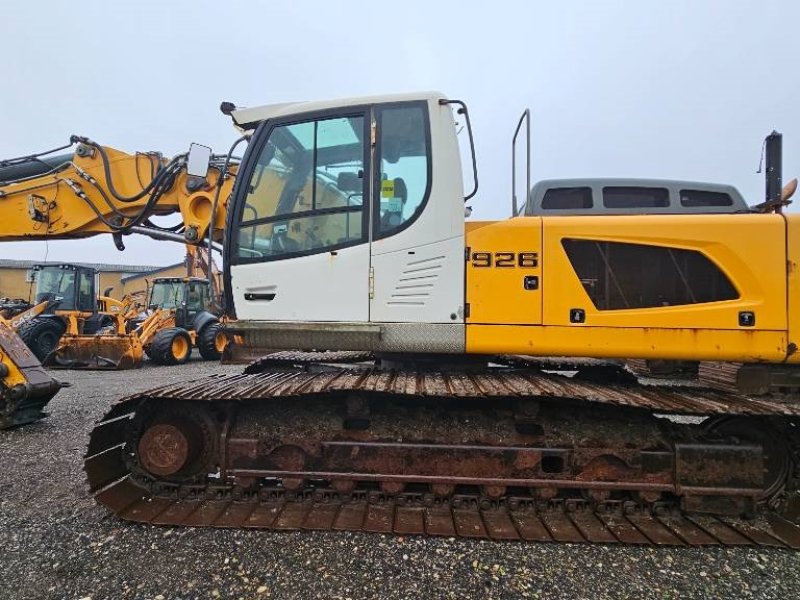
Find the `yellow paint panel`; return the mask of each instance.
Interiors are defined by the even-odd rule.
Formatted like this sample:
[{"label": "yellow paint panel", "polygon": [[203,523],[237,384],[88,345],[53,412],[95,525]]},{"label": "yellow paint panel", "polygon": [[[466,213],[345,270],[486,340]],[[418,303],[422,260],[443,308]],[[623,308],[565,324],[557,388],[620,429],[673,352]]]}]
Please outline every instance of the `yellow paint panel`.
[{"label": "yellow paint panel", "polygon": [[[546,217],[543,221],[544,241],[542,250],[543,266],[543,323],[547,325],[570,325],[570,311],[577,308],[585,310],[585,323],[576,326],[628,328],[636,327],[745,330],[739,324],[739,312],[752,310],[756,318],[755,326],[747,330],[787,330],[785,223],[780,215],[750,214],[706,215],[655,215]],[[591,285],[580,281],[562,245],[564,239],[591,240],[660,246],[700,252],[725,274],[739,293],[739,299],[649,308],[602,310],[596,309],[583,285]],[[612,279],[605,285],[614,286]]]},{"label": "yellow paint panel", "polygon": [[531,324],[541,323],[542,310],[540,253],[541,249],[541,217],[520,217],[504,221],[485,223],[481,226],[471,223],[466,230],[466,244],[469,253],[466,264],[466,300],[469,305],[468,323]]},{"label": "yellow paint panel", "polygon": [[[653,358],[683,360],[739,361],[744,362],[764,361],[779,362],[785,358],[787,340],[784,331],[681,329],[630,328],[570,326],[511,326],[467,324],[467,352],[473,354],[523,354],[539,356],[584,356],[600,358]],[[800,362],[800,353],[790,358],[790,362]]]},{"label": "yellow paint panel", "polygon": [[[788,341],[796,346],[800,346],[800,215],[786,215],[787,229],[787,246],[788,250],[787,257],[788,301]],[[800,353],[796,353],[797,358],[800,360]]]}]

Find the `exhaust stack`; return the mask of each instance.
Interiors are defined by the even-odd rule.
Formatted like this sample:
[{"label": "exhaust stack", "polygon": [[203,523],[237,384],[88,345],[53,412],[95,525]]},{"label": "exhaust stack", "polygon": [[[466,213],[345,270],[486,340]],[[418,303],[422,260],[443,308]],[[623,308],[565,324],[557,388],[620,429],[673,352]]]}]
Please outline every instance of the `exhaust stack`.
[{"label": "exhaust stack", "polygon": [[782,197],[782,134],[773,130],[773,132],[766,137],[765,142],[766,170],[765,168],[766,190],[766,203],[775,204],[780,213],[780,204]]}]

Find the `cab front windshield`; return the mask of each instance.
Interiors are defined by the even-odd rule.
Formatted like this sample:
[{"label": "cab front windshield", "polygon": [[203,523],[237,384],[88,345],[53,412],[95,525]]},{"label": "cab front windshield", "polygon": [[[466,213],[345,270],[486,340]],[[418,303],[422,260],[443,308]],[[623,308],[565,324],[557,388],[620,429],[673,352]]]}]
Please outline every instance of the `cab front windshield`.
[{"label": "cab front windshield", "polygon": [[37,276],[37,295],[47,295],[55,298],[71,300],[75,294],[75,289],[76,271],[71,269],[65,269],[57,267],[46,267],[39,269]]},{"label": "cab front windshield", "polygon": [[181,307],[184,300],[184,286],[182,282],[177,281],[175,282],[158,282],[153,285],[148,306],[151,310],[160,308],[169,309],[176,309]]}]

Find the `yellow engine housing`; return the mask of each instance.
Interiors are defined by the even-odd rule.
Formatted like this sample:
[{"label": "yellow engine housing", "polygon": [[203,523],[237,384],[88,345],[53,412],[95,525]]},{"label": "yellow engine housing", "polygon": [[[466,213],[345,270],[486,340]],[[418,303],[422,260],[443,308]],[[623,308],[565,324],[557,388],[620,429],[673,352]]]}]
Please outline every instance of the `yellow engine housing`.
[{"label": "yellow engine housing", "polygon": [[[796,344],[800,336],[800,291],[796,274],[800,253],[800,216],[775,214],[545,216],[530,216],[495,222],[468,222],[466,229],[467,263],[466,276],[467,326],[466,343],[469,354],[517,353],[546,356],[586,356],[616,358],[647,358],[760,362],[800,362]],[[685,300],[657,302],[644,297],[660,287]],[[640,249],[639,264],[613,257],[632,256]],[[655,263],[641,263],[645,256],[654,256]],[[599,303],[596,290],[605,291]],[[575,248],[572,261],[567,248]]]}]

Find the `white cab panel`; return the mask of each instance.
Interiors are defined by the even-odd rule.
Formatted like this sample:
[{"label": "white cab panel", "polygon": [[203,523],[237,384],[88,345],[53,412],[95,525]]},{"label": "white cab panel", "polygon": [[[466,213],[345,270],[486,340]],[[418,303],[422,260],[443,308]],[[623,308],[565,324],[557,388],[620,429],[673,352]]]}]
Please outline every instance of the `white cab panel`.
[{"label": "white cab panel", "polygon": [[374,280],[374,292],[370,307],[370,320],[374,322],[441,323],[464,323],[464,207],[461,162],[451,107],[447,105],[440,105],[437,98],[429,98],[428,102],[432,164],[430,195],[423,211],[408,227],[386,238],[373,240],[371,249]]},{"label": "white cab panel", "polygon": [[373,256],[374,296],[371,303],[370,320],[374,322],[399,322],[448,323],[463,322],[464,274],[463,254],[464,242],[463,236],[427,245],[415,247],[411,250],[402,250]]},{"label": "white cab panel", "polygon": [[[270,262],[235,265],[231,267],[232,290],[238,319],[249,320],[305,321],[342,321],[363,322],[368,321],[369,297],[368,275],[369,271],[369,245],[365,243],[354,247],[295,258]],[[274,294],[273,300],[259,299],[247,300],[252,295],[263,298]]]}]

